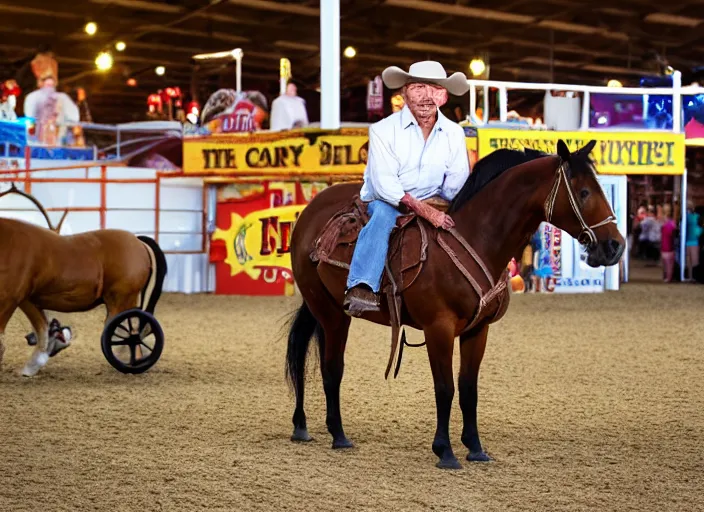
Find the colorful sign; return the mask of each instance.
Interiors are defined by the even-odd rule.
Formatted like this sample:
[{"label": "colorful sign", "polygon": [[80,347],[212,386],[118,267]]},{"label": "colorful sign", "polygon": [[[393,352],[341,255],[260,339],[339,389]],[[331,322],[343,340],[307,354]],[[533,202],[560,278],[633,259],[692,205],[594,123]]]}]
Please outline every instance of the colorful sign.
[{"label": "colorful sign", "polygon": [[185,138],[183,144],[183,168],[185,173],[244,175],[309,174],[333,175],[348,174],[362,174],[366,163],[368,147],[367,129],[344,129],[337,131],[303,129],[290,131],[248,134],[217,134],[209,137]]},{"label": "colorful sign", "polygon": [[600,174],[659,174],[682,175],[684,170],[685,139],[683,134],[643,132],[612,132],[604,131],[582,132],[559,132],[480,128],[478,132],[479,159],[498,149],[506,148],[513,149],[531,148],[549,153],[556,153],[556,144],[561,138],[573,151],[582,147],[591,140],[596,140],[597,144],[591,154],[597,165],[597,169]]},{"label": "colorful sign", "polygon": [[290,239],[293,228],[300,212],[317,194],[329,186],[328,182],[315,181],[303,182],[265,180],[259,183],[234,183],[217,186],[216,229],[211,238],[209,257],[215,268],[215,293],[220,294],[268,295],[292,295],[294,291],[290,257]]},{"label": "colorful sign", "polygon": [[367,111],[371,113],[383,113],[383,85],[381,76],[377,75],[374,79],[369,82],[367,94]]},{"label": "colorful sign", "polygon": [[306,205],[302,204],[277,207],[253,212],[243,217],[235,213],[231,213],[231,223],[228,230],[217,228],[211,239],[225,242],[226,252],[225,264],[229,266],[231,278],[243,272],[254,280],[262,279],[268,283],[283,281],[293,283],[290,253],[290,236],[298,216]]}]

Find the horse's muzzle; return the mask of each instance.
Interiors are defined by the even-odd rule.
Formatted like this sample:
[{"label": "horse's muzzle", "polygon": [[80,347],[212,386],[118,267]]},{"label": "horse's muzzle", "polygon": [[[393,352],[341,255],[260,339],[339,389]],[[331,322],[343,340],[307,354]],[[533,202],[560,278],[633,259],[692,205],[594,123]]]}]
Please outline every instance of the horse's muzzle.
[{"label": "horse's muzzle", "polygon": [[624,243],[614,239],[608,239],[599,242],[591,249],[589,250],[586,262],[590,266],[595,268],[601,266],[611,266],[618,263],[625,249],[625,245]]}]

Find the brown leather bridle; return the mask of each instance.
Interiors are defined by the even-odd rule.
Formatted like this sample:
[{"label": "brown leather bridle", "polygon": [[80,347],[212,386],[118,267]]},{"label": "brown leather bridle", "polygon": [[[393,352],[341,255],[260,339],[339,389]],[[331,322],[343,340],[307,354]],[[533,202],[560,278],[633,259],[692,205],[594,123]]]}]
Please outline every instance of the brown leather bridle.
[{"label": "brown leather bridle", "polygon": [[546,221],[551,223],[554,207],[561,184],[564,182],[570,205],[582,229],[578,237],[580,244],[590,247],[596,246],[597,240],[594,230],[602,226],[617,222],[615,215],[609,204],[611,215],[602,221],[590,226],[585,221],[576,198],[573,190],[566,173],[569,163],[561,159],[561,161],[556,172],[556,177],[552,188],[545,201],[544,206]]}]

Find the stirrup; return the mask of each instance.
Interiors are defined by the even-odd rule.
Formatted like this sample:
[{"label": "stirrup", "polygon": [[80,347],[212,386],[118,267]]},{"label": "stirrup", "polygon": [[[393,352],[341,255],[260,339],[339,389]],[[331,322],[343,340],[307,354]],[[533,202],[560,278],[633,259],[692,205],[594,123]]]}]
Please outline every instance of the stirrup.
[{"label": "stirrup", "polygon": [[[360,289],[354,287],[346,291],[345,298],[343,302],[343,310],[349,315],[355,317],[359,317],[368,312],[376,312],[380,311],[380,301],[379,296],[370,290]],[[366,296],[359,296],[358,293]],[[355,293],[355,289],[357,289],[357,293]]]}]

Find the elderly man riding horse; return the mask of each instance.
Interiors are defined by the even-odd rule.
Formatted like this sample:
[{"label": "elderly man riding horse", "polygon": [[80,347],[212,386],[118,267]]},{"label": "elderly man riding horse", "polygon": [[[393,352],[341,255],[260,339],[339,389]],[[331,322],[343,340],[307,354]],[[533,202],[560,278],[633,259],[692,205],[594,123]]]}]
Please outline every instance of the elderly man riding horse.
[{"label": "elderly man riding horse", "polygon": [[464,131],[459,125],[446,118],[438,109],[448,100],[448,92],[458,96],[466,93],[469,87],[465,74],[458,72],[449,77],[441,64],[432,60],[412,64],[407,72],[392,65],[381,74],[385,85],[391,89],[401,88],[405,101],[403,109],[370,126],[368,161],[360,194],[361,200],[367,203],[370,220],[360,231],[350,267],[344,304],[347,314],[357,317],[369,311],[379,311],[379,291],[388,250],[390,233],[396,224],[400,203],[438,228],[451,229],[455,224],[449,216],[421,201],[437,196],[449,201],[459,192],[469,175],[469,163]]}]

